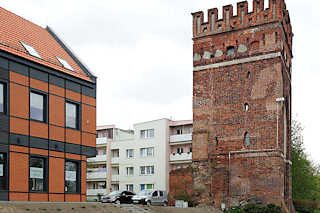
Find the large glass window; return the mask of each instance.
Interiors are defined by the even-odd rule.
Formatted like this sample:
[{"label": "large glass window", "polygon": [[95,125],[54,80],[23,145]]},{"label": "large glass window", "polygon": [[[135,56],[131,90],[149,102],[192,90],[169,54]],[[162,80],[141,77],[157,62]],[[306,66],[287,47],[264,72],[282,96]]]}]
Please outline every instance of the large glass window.
[{"label": "large glass window", "polygon": [[140,169],[140,174],[143,175],[149,175],[154,174],[154,166],[141,166]]},{"label": "large glass window", "polygon": [[140,156],[143,157],[149,157],[154,156],[154,148],[152,147],[148,147],[150,148],[141,148],[140,151]]},{"label": "large glass window", "polygon": [[78,105],[73,103],[67,102],[66,105],[66,127],[77,129],[79,128],[79,107]]},{"label": "large glass window", "polygon": [[7,189],[6,178],[6,154],[0,153],[0,189],[3,190]]},{"label": "large glass window", "polygon": [[30,118],[34,120],[41,121],[45,121],[45,114],[46,116],[45,109],[45,95],[40,94],[32,92],[30,94]]},{"label": "large glass window", "polygon": [[30,188],[31,191],[45,191],[45,160],[44,158],[32,157],[30,159],[30,176],[29,180]]},{"label": "large glass window", "polygon": [[75,193],[79,191],[78,189],[79,184],[78,169],[78,163],[69,161],[66,161],[65,164],[65,190],[66,192]]},{"label": "large glass window", "polygon": [[5,87],[3,83],[0,83],[0,112],[2,112],[3,114],[5,107],[4,107],[5,105]]},{"label": "large glass window", "polygon": [[154,129],[149,129],[145,130],[141,130],[140,133],[140,137],[143,138],[147,139],[148,138],[153,138],[154,136]]}]

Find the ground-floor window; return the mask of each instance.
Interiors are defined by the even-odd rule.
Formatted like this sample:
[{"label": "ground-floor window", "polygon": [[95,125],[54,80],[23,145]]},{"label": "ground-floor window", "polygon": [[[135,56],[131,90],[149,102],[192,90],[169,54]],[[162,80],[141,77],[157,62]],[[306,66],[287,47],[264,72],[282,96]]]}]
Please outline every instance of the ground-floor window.
[{"label": "ground-floor window", "polygon": [[0,190],[5,190],[7,189],[6,178],[6,169],[7,155],[3,153],[0,153]]},{"label": "ground-floor window", "polygon": [[150,190],[154,189],[154,184],[140,184],[140,189],[141,191],[146,190]]},{"label": "ground-floor window", "polygon": [[78,193],[80,184],[79,183],[79,164],[78,162],[70,161],[66,161],[65,164],[65,192],[74,193]]},{"label": "ground-floor window", "polygon": [[46,184],[45,167],[46,160],[45,158],[37,157],[30,157],[29,183],[30,191],[39,191],[41,192],[46,191]]},{"label": "ground-floor window", "polygon": [[126,186],[126,190],[129,191],[133,192],[133,184],[127,184]]},{"label": "ground-floor window", "polygon": [[111,184],[112,191],[119,191],[119,184]]}]

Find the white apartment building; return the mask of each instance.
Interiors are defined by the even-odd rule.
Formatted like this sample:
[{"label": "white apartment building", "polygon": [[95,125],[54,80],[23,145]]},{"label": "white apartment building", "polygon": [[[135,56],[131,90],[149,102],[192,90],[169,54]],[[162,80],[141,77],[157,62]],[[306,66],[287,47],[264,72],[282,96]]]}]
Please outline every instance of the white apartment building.
[{"label": "white apartment building", "polygon": [[169,190],[169,171],[185,167],[191,164],[192,160],[192,121],[172,121],[168,119],[157,120],[140,123],[134,125],[134,130],[124,130],[116,128],[114,125],[97,127],[97,157],[88,159],[87,180],[87,195],[88,199],[97,199],[99,194],[101,195],[109,193],[110,191],[125,190],[136,192],[147,189],[152,189]]}]

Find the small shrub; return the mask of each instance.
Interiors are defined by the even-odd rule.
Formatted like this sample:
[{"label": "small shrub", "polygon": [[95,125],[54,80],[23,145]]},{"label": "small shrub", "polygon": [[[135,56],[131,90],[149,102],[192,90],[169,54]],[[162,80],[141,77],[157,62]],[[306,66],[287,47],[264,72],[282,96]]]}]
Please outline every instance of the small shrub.
[{"label": "small shrub", "polygon": [[269,204],[266,206],[259,205],[255,204],[248,204],[241,207],[233,207],[226,213],[281,213],[281,209],[280,207],[273,204]]},{"label": "small shrub", "polygon": [[294,205],[297,212],[302,213],[311,213],[315,212],[315,211],[318,207],[318,203],[314,201],[310,200],[294,200]]}]

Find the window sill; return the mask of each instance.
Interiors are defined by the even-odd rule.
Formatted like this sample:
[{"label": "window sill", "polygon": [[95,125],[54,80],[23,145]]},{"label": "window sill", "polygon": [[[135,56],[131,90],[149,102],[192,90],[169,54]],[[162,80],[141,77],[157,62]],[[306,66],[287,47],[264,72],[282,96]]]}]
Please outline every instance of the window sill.
[{"label": "window sill", "polygon": [[49,192],[47,191],[31,191],[33,190],[29,191],[29,193],[33,193],[42,194],[47,194]]},{"label": "window sill", "polygon": [[80,131],[80,129],[78,128],[74,128],[65,126],[66,129],[75,130],[76,131]]},{"label": "window sill", "polygon": [[48,124],[48,122],[46,121],[42,121],[30,118],[30,121],[38,122],[44,124]]}]

